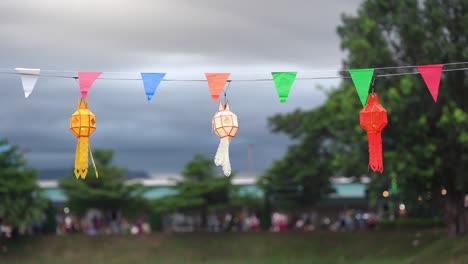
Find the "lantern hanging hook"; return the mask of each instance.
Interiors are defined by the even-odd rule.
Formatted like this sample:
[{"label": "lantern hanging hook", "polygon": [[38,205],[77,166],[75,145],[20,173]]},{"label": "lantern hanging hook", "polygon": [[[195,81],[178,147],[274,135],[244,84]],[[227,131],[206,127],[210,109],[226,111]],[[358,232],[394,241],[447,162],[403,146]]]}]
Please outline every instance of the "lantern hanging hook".
[{"label": "lantern hanging hook", "polygon": [[227,80],[228,84],[224,92],[224,108],[226,107],[227,103],[227,92],[229,89],[231,82],[231,80]]},{"label": "lantern hanging hook", "polygon": [[374,85],[376,78],[377,77],[373,76],[371,86],[371,93],[373,98],[375,94],[374,89]]},{"label": "lantern hanging hook", "polygon": [[[79,78],[80,77],[76,76],[71,77],[74,79],[76,84],[78,87],[79,89],[80,87],[79,82]],[[88,100],[87,98],[82,100],[84,101],[86,105],[88,104]],[[78,106],[79,108],[79,103]]]},{"label": "lantern hanging hook", "polygon": [[71,77],[75,80],[75,82],[78,86],[79,89],[79,78],[76,76]]}]

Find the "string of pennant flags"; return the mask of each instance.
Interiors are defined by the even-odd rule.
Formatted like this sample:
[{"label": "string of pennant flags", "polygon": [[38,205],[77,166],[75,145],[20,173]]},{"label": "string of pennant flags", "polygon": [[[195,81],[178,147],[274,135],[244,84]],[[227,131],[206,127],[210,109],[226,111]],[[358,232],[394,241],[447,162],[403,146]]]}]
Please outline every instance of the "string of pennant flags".
[{"label": "string of pennant flags", "polygon": [[[102,77],[102,73],[130,74],[135,72],[77,72],[53,70],[45,70],[26,68],[16,68],[12,71],[4,70],[0,69],[0,74],[16,74],[20,75],[24,92],[25,98],[28,98],[33,91],[39,77],[68,78],[78,79],[81,95],[85,99],[89,90],[97,79],[110,80],[142,80],[145,93],[148,101],[152,99],[157,89],[163,81],[206,81],[212,98],[215,102],[218,100],[227,82],[250,81],[273,81],[275,86],[281,103],[285,103],[289,95],[291,88],[296,80],[340,79],[352,79],[359,98],[364,107],[372,80],[379,77],[391,77],[404,75],[419,74],[421,75],[434,101],[437,102],[440,82],[442,72],[457,71],[463,71],[468,70],[468,67],[464,67],[452,68],[454,66],[468,64],[468,62],[451,62],[453,63],[422,65],[384,67],[376,68],[331,70],[321,70],[313,72],[325,72],[348,73],[349,75],[343,74],[336,76],[297,77],[298,72],[294,71],[282,72],[271,72],[272,79],[229,79],[232,73],[205,73],[205,79],[171,79],[165,78],[167,73],[153,73],[145,72],[139,73],[141,78]],[[384,71],[393,70],[410,69],[412,68],[418,71],[411,71],[379,74],[375,74],[375,71]],[[453,66],[450,69],[444,69],[444,66]],[[73,73],[73,76],[62,74],[64,73]]]},{"label": "string of pennant flags", "polygon": [[[388,123],[387,112],[379,102],[378,97],[373,91],[369,93],[370,85],[379,77],[391,77],[414,74],[420,74],[428,89],[434,101],[437,102],[442,72],[457,71],[467,71],[468,67],[454,66],[468,64],[468,62],[455,62],[451,63],[409,66],[402,66],[375,68],[349,69],[334,71],[342,74],[338,76],[322,76],[307,78],[297,78],[297,71],[281,72],[271,72],[272,79],[251,79],[235,80],[229,79],[232,73],[205,73],[205,78],[196,80],[178,79],[167,79],[165,73],[143,72],[139,73],[141,78],[101,78],[102,72],[73,72],[73,76],[62,74],[68,71],[43,70],[42,73],[47,72],[54,73],[53,75],[41,74],[41,69],[17,68],[12,71],[4,71],[0,68],[0,73],[20,75],[25,97],[26,99],[33,91],[39,77],[72,78],[78,80],[81,97],[77,110],[70,117],[70,130],[78,139],[76,149],[74,171],[76,178],[85,179],[88,172],[90,157],[97,178],[98,172],[91,151],[89,137],[96,129],[96,117],[88,108],[86,99],[89,90],[97,79],[126,80],[142,80],[147,100],[151,100],[162,81],[206,81],[213,100],[217,102],[227,83],[234,81],[273,81],[281,103],[285,103],[296,80],[351,78],[363,107],[359,114],[360,118],[360,126],[367,132],[369,156],[369,168],[376,172],[383,173],[383,155],[381,133]],[[212,120],[212,128],[216,135],[221,139],[213,162],[218,166],[222,166],[224,174],[228,177],[231,173],[231,168],[229,156],[229,144],[239,130],[238,116],[231,111],[226,97],[224,103],[219,101],[218,110]],[[389,70],[412,69],[413,71],[374,74],[376,70]],[[445,66],[451,66],[451,69],[444,69]]]}]

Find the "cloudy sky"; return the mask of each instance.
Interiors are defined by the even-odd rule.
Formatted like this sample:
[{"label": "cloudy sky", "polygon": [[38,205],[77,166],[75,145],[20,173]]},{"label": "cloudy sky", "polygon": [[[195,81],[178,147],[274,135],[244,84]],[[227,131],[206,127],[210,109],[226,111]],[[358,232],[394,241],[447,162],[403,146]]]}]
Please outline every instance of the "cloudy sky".
[{"label": "cloudy sky", "polygon": [[[271,0],[240,1],[224,0],[67,0],[1,0],[0,5],[0,71],[7,71],[17,67],[24,67],[63,71],[104,71],[102,77],[123,78],[139,78],[139,72],[167,72],[167,79],[204,79],[204,72],[232,72],[232,82],[228,92],[231,108],[239,116],[240,131],[231,144],[231,160],[233,168],[243,174],[247,173],[247,145],[254,144],[254,171],[257,175],[270,166],[273,160],[281,158],[290,142],[286,136],[270,133],[267,126],[267,118],[277,113],[286,113],[298,108],[310,109],[322,104],[325,98],[315,87],[336,85],[336,81],[301,80],[296,82],[286,104],[280,104],[272,81],[256,82],[236,82],[235,79],[270,78],[270,71],[299,71],[298,77],[311,77],[325,74],[313,71],[339,69],[343,55],[335,28],[340,22],[341,13],[354,14],[361,0],[330,0],[326,1],[292,0],[287,1]],[[91,137],[91,147],[111,148],[116,151],[116,162],[133,170],[145,170],[155,175],[177,174],[197,151],[213,157],[220,139],[211,132],[211,119],[217,109],[217,104],[211,99],[206,82],[162,82],[151,102],[147,101],[141,81],[97,80],[88,95],[90,109],[97,115],[97,130]],[[0,135],[25,149],[30,166],[40,168],[67,168],[73,165],[76,139],[69,131],[69,117],[74,111],[80,95],[76,81],[69,79],[42,77],[28,99],[24,99],[20,78],[16,75],[0,74]],[[73,75],[73,72],[45,73]]]}]

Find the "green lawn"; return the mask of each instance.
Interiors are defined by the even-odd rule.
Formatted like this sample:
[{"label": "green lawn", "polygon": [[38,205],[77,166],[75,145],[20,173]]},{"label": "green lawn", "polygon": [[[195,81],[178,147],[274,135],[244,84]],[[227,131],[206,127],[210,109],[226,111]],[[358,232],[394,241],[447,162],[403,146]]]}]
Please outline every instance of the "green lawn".
[{"label": "green lawn", "polygon": [[[21,240],[9,245],[9,251],[0,258],[1,264],[85,264],[144,264],[157,263],[180,264],[190,263],[225,264],[302,264],[317,263],[323,264],[348,263],[352,264],[385,263],[468,263],[468,238],[448,240],[443,230],[413,231],[390,231],[343,233],[258,233],[180,234],[155,234],[147,236],[101,236],[89,237],[81,235],[73,235],[60,237],[52,236],[35,237]],[[418,239],[418,246],[414,245]]]}]

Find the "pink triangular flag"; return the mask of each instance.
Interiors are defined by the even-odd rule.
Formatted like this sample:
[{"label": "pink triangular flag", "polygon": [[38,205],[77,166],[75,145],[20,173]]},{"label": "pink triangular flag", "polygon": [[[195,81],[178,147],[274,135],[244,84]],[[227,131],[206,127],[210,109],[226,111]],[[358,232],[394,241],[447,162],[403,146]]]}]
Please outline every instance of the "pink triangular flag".
[{"label": "pink triangular flag", "polygon": [[84,100],[87,96],[88,91],[93,84],[96,79],[103,73],[101,72],[78,72],[78,77],[79,81],[80,91],[82,95],[82,96]]},{"label": "pink triangular flag", "polygon": [[443,65],[444,64],[434,64],[432,65],[421,65],[417,66],[417,67],[427,86],[435,102],[437,102],[438,95],[441,76]]}]

